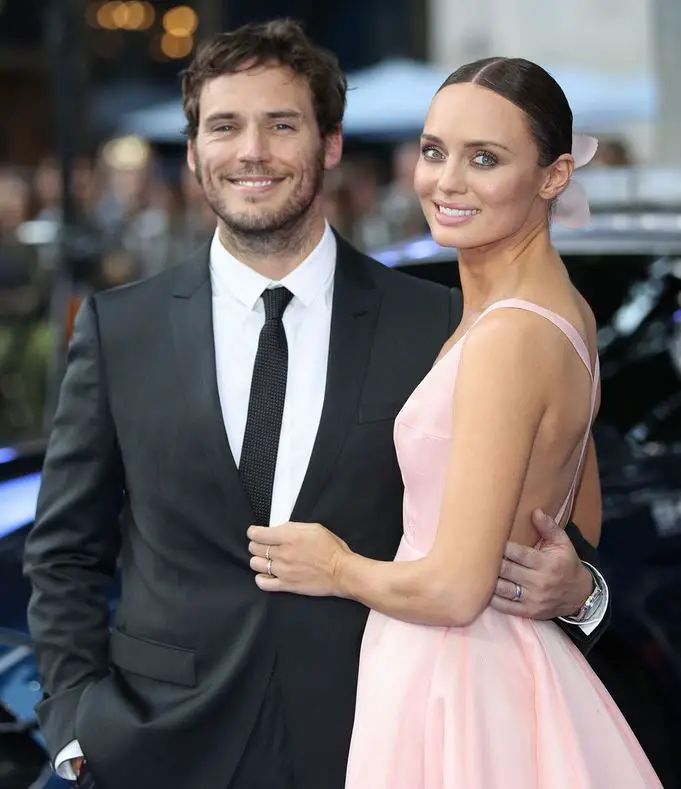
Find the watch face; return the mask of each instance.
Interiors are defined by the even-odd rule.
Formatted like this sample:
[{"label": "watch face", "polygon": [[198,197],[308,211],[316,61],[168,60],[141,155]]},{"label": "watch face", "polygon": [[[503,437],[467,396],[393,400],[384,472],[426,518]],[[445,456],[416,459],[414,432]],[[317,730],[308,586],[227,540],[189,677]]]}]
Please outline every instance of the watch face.
[{"label": "watch face", "polygon": [[583,609],[583,616],[580,618],[584,619],[587,618],[596,607],[603,595],[602,589],[597,585],[592,593],[585,603]]},{"label": "watch face", "polygon": [[603,591],[599,583],[596,582],[594,591],[591,596],[591,600],[594,602],[600,599],[603,595]]}]

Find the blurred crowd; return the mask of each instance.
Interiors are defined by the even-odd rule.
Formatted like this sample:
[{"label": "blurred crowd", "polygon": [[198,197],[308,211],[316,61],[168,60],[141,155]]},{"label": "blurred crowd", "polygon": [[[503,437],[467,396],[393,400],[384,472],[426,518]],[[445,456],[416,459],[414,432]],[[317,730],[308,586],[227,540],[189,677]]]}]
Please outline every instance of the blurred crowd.
[{"label": "blurred crowd", "polygon": [[[195,179],[178,152],[161,157],[145,140],[137,137],[121,137],[106,142],[92,159],[80,157],[73,162],[71,190],[77,221],[67,237],[72,254],[72,271],[81,292],[104,289],[147,277],[180,262],[215,231],[215,220]],[[45,415],[45,393],[55,342],[64,327],[58,325],[77,309],[59,300],[59,233],[61,226],[61,171],[55,158],[48,157],[32,170],[0,165],[0,447],[5,442],[43,434]],[[419,235],[427,229],[412,187],[413,171],[420,153],[418,141],[405,141],[388,147],[349,147],[339,168],[327,174],[323,191],[327,214],[332,225],[359,249],[370,250]],[[597,163],[606,166],[629,164],[629,153],[618,140],[602,143]]]}]

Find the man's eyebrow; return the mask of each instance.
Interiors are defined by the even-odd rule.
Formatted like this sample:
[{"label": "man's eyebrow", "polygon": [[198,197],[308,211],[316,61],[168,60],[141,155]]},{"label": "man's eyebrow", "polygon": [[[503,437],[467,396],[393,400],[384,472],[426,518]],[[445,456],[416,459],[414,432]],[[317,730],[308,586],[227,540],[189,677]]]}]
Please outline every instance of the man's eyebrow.
[{"label": "man's eyebrow", "polygon": [[205,119],[205,123],[211,123],[220,120],[235,120],[239,118],[239,114],[235,112],[225,111],[218,111],[208,115]]},{"label": "man's eyebrow", "polygon": [[[303,113],[293,109],[282,108],[265,112],[264,114],[267,118],[274,119],[303,119]],[[210,123],[218,121],[239,120],[242,116],[240,113],[232,111],[217,111],[206,116],[206,123]]]},{"label": "man's eyebrow", "polygon": [[267,117],[274,119],[283,118],[302,119],[304,113],[291,109],[282,109],[276,110],[269,111],[265,113]]}]

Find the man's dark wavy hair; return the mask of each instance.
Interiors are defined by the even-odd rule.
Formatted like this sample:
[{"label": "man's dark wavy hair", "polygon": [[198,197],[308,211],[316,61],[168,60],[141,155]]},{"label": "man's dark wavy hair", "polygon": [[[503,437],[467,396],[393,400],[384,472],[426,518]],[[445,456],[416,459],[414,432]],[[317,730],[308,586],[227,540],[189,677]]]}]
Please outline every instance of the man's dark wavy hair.
[{"label": "man's dark wavy hair", "polygon": [[311,90],[316,118],[321,135],[325,136],[341,128],[346,105],[347,80],[333,54],[313,44],[299,24],[291,20],[284,19],[245,25],[235,30],[214,36],[201,44],[188,68],[181,74],[184,112],[187,121],[186,132],[190,140],[195,139],[199,128],[199,108],[201,91],[206,83],[220,76],[272,63],[289,68],[293,73],[307,81]]}]

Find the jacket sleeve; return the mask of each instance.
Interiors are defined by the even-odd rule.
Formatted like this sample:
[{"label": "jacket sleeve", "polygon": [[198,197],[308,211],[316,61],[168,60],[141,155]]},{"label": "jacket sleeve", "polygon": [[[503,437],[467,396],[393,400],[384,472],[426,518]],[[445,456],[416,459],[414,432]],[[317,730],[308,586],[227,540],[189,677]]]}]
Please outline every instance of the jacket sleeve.
[{"label": "jacket sleeve", "polygon": [[452,288],[450,291],[450,322],[449,331],[450,337],[456,329],[461,321],[463,312],[463,296],[461,290],[457,288]]},{"label": "jacket sleeve", "polygon": [[76,320],[68,355],[67,367],[45,459],[34,527],[27,536],[24,571],[33,587],[28,609],[28,620],[39,672],[43,680],[44,696],[35,709],[52,757],[75,738],[76,712],[82,693],[89,684],[108,673],[109,611],[106,592],[114,577],[120,545],[119,515],[124,497],[123,470],[107,396],[95,300],[90,298],[83,303]]}]

